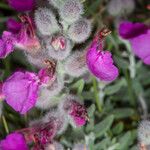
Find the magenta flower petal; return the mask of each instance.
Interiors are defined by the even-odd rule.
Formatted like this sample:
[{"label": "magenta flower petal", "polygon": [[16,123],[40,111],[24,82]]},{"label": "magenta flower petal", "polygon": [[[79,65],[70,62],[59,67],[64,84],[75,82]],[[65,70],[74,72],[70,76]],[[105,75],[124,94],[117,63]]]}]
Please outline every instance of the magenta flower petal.
[{"label": "magenta flower petal", "polygon": [[87,65],[92,74],[96,76],[98,78],[103,81],[107,81],[109,82],[115,80],[118,76],[119,72],[118,74],[118,68],[113,64],[113,60],[111,56],[111,53],[108,51],[101,51],[97,49],[97,42],[96,42],[94,43],[93,43],[91,47],[89,49],[86,56]]},{"label": "magenta flower petal", "polygon": [[5,97],[7,103],[14,109],[22,114],[24,114],[32,108],[35,104],[38,96],[39,80],[37,76],[33,73],[27,72],[23,72],[17,71],[19,72],[16,72],[4,82],[2,89],[2,91]]},{"label": "magenta flower petal", "polygon": [[21,29],[22,23],[19,22],[12,18],[9,18],[6,23],[7,27],[8,30],[13,33],[18,33]]},{"label": "magenta flower petal", "polygon": [[126,21],[125,21],[121,23],[119,27],[119,33],[122,38],[126,39],[130,39],[135,37],[141,34],[143,34],[147,32],[148,28],[145,24],[141,23],[134,23]]},{"label": "magenta flower petal", "polygon": [[0,141],[0,149],[3,150],[29,150],[24,137],[22,134],[18,133],[13,133],[9,134],[6,138],[6,139]]},{"label": "magenta flower petal", "polygon": [[12,52],[14,51],[14,47],[16,42],[17,42],[16,37],[10,32],[4,31],[2,37],[2,39],[0,39],[0,58],[4,58]]},{"label": "magenta flower petal", "polygon": [[150,66],[150,43],[149,45],[150,39],[150,29],[145,25],[141,23],[124,22],[121,25],[120,23],[119,32],[121,37],[125,39],[128,39],[131,45],[132,49],[132,50],[136,56],[138,56],[145,64],[149,64]]},{"label": "magenta flower petal", "polygon": [[29,11],[33,10],[35,6],[36,2],[35,0],[8,0],[9,5],[14,9],[20,12]]},{"label": "magenta flower petal", "polygon": [[150,64],[149,60],[150,54],[150,43],[149,45],[150,41],[150,28],[147,33],[143,34],[140,35],[136,37],[129,40],[131,44],[132,49],[136,56],[137,56],[142,59],[142,62],[143,60],[146,64]]}]

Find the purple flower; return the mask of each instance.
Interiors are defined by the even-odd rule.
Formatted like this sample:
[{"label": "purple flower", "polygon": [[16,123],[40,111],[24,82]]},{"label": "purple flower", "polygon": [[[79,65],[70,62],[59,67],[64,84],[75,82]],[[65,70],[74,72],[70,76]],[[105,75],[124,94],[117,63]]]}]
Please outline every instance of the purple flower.
[{"label": "purple flower", "polygon": [[98,78],[103,81],[105,81],[109,82],[115,80],[118,76],[118,69],[113,63],[113,61],[111,53],[108,51],[103,51],[101,43],[99,40],[101,40],[96,37],[89,48],[86,56],[87,65],[92,74],[96,76]]},{"label": "purple flower", "polygon": [[7,27],[7,28],[10,32],[14,33],[14,34],[19,32],[21,29],[22,23],[15,20],[16,19],[10,18],[9,18],[6,23]]},{"label": "purple flower", "polygon": [[34,9],[36,2],[35,0],[8,0],[9,5],[14,9],[20,12],[28,11],[32,11],[30,10]]},{"label": "purple flower", "polygon": [[35,105],[38,95],[39,82],[40,82],[38,77],[36,74],[29,72],[26,71],[26,72],[17,71],[3,83],[2,92],[4,95],[7,103],[14,109],[22,114],[24,114],[28,111]]},{"label": "purple flower", "polygon": [[12,52],[14,51],[14,47],[17,41],[15,35],[10,32],[6,31],[4,31],[1,39],[0,40],[0,58],[4,58]]},{"label": "purple flower", "polygon": [[150,64],[150,43],[149,45],[150,37],[150,30],[147,26],[142,23],[137,23],[125,22],[127,21],[120,23],[119,32],[120,36],[125,39],[128,39],[131,45],[131,47],[135,55],[139,57],[145,64]]},{"label": "purple flower", "polygon": [[0,149],[3,150],[29,150],[24,137],[22,134],[18,133],[13,133],[9,134],[6,138],[6,139],[0,141]]},{"label": "purple flower", "polygon": [[51,76],[51,72],[47,72],[47,68],[39,71],[39,73],[37,74],[31,72],[25,71],[18,71],[16,72],[4,82],[2,88],[2,92],[5,97],[6,102],[14,109],[22,114],[24,114],[32,108],[35,104],[37,100],[39,92],[40,86],[47,84],[48,84],[52,81],[51,80],[53,81],[53,77]]}]

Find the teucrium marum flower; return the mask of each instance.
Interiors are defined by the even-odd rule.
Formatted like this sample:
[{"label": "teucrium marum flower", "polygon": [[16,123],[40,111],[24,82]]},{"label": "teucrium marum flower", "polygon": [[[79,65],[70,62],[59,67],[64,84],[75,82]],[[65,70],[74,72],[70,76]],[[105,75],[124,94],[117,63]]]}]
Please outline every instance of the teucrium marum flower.
[{"label": "teucrium marum flower", "polygon": [[46,49],[47,47],[49,57],[51,57],[57,60],[62,60],[66,58],[70,53],[71,49],[72,49],[71,42],[68,38],[62,35],[58,34],[59,35],[54,35],[47,39],[46,42]]},{"label": "teucrium marum flower", "polygon": [[37,28],[41,33],[41,34],[46,35],[50,35],[59,31],[59,27],[57,23],[56,19],[54,15],[51,11],[50,9],[46,8],[40,8],[36,10],[35,15],[35,21]]},{"label": "teucrium marum flower", "polygon": [[81,43],[85,41],[89,36],[91,32],[91,22],[88,20],[84,18],[82,18],[78,20],[70,26],[68,31],[68,35],[71,39],[73,41],[77,43]]},{"label": "teucrium marum flower", "polygon": [[61,7],[60,8],[60,14],[61,18],[67,22],[69,24],[73,23],[74,22],[79,19],[83,12],[83,6],[80,2],[79,0],[66,0],[63,6]]},{"label": "teucrium marum flower", "polygon": [[78,77],[86,73],[87,71],[86,61],[86,57],[85,55],[86,51],[78,51],[74,52],[71,56],[68,57],[64,65],[66,73],[74,77]]},{"label": "teucrium marum flower", "polygon": [[145,120],[141,122],[138,129],[138,136],[140,143],[147,145],[150,145],[150,121],[146,120]]}]

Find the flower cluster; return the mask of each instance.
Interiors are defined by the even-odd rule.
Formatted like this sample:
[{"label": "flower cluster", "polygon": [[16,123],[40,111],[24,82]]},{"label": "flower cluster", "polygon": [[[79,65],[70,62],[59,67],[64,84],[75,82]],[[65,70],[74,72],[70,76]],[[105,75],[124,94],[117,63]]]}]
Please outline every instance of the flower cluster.
[{"label": "flower cluster", "polygon": [[[17,131],[16,132],[9,135],[8,135],[6,139],[1,141],[0,146],[3,150],[7,150],[8,148],[12,148],[13,150],[17,150],[21,146],[23,150],[27,150],[28,148],[27,144],[34,143],[34,149],[48,149],[48,147],[53,146],[61,146],[60,144],[56,144],[54,140],[55,136],[60,134],[65,131],[69,123],[73,126],[75,127],[79,127],[84,126],[86,122],[88,117],[87,112],[84,106],[79,102],[79,98],[72,95],[68,95],[64,96],[63,100],[59,105],[57,109],[49,112],[41,119],[34,121],[30,123],[30,127],[26,129],[22,129]],[[16,138],[15,140],[13,139]]]},{"label": "flower cluster", "polygon": [[[47,7],[40,7],[35,10],[35,0],[28,0],[24,1],[16,0],[8,0],[10,6],[21,13],[19,17],[20,21],[15,20],[11,18],[7,21],[7,31],[4,31],[0,40],[0,58],[5,58],[16,50],[21,50],[25,55],[28,61],[39,70],[37,73],[24,70],[17,70],[0,85],[0,95],[2,99],[16,111],[23,115],[35,106],[38,108],[47,110],[55,106],[55,110],[48,113],[41,119],[31,123],[30,127],[27,129],[23,129],[7,136],[5,140],[2,140],[0,146],[5,150],[12,147],[13,150],[21,149],[27,150],[27,144],[34,143],[34,149],[51,149],[51,147],[63,149],[54,139],[56,135],[60,134],[65,130],[69,123],[74,127],[80,127],[86,124],[88,117],[86,109],[78,97],[70,94],[61,94],[66,92],[64,86],[67,83],[64,78],[81,77],[86,74],[89,70],[94,76],[103,81],[108,82],[114,81],[118,76],[118,69],[113,63],[112,53],[108,51],[104,51],[102,42],[108,33],[106,29],[101,30],[96,36],[88,48],[73,51],[74,46],[77,44],[84,44],[89,37],[92,29],[91,21],[83,17],[83,4],[78,0],[62,0],[61,2],[58,0],[48,0],[50,5]],[[16,135],[17,140],[13,141],[13,140]],[[77,149],[78,145],[73,149]],[[58,16],[55,15],[57,11]],[[83,145],[78,147],[84,147]]]}]

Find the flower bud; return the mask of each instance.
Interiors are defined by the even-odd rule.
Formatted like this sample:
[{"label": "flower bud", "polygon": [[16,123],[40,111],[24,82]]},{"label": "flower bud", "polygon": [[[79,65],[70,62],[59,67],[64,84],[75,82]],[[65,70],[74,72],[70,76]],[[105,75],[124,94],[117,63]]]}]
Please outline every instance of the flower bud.
[{"label": "flower bud", "polygon": [[46,87],[41,87],[39,93],[38,99],[36,103],[36,107],[43,109],[47,109],[53,106],[54,106],[58,103],[55,99],[54,96],[58,95],[60,93],[64,86],[63,84],[63,80],[59,77],[55,79],[55,80],[50,86]]},{"label": "flower bud", "polygon": [[141,144],[150,145],[150,121],[146,120],[144,120],[139,124],[138,133],[138,138]]},{"label": "flower bud", "polygon": [[72,41],[74,41],[76,43],[81,43],[85,41],[89,36],[91,32],[91,22],[88,20],[84,18],[82,18],[78,20],[69,27],[68,34]]},{"label": "flower bud", "polygon": [[86,51],[78,51],[74,52],[71,56],[68,57],[64,65],[66,73],[74,77],[78,77],[81,76],[87,72],[86,60],[86,56],[85,55]]},{"label": "flower bud", "polygon": [[66,116],[69,120],[70,124],[74,127],[80,127],[84,125],[85,125],[86,122],[88,118],[87,112],[85,107],[79,102],[79,98],[72,95],[66,95],[60,103],[59,105],[59,109],[60,113],[64,114],[64,116]]},{"label": "flower bud", "polygon": [[127,15],[132,13],[134,11],[135,7],[135,1],[133,0],[127,0],[121,1],[123,0],[111,0],[108,5],[107,9],[110,15],[111,14],[113,16],[121,16],[125,14],[127,14]]},{"label": "flower bud", "polygon": [[65,0],[48,0],[50,4],[56,8],[58,8],[58,9],[64,4]]},{"label": "flower bud", "polygon": [[68,125],[68,119],[61,113],[57,110],[52,110],[50,111],[44,116],[43,121],[46,123],[52,121],[50,120],[55,120],[55,121],[57,124],[57,135],[60,134],[61,134],[67,129]]},{"label": "flower bud", "polygon": [[57,60],[62,60],[66,58],[70,53],[72,46],[71,48],[71,44],[70,40],[62,35],[55,35],[51,37],[46,40],[46,49],[47,47],[49,57],[51,57]]},{"label": "flower bud", "polygon": [[30,62],[28,63],[30,63],[36,67],[39,68],[45,68],[46,64],[45,65],[45,60],[48,60],[48,57],[45,52],[41,52],[35,55],[33,55],[26,53],[27,60]]},{"label": "flower bud", "polygon": [[47,145],[45,149],[46,150],[64,150],[64,149],[63,145],[55,141],[54,142]]},{"label": "flower bud", "polygon": [[61,7],[60,8],[60,14],[61,18],[67,22],[69,24],[73,23],[74,22],[80,18],[80,17],[83,13],[83,6],[80,2],[79,0],[66,0],[63,6]]},{"label": "flower bud", "polygon": [[56,19],[54,15],[49,9],[45,8],[38,8],[40,9],[36,10],[35,15],[35,21],[37,28],[41,33],[42,34],[46,36],[49,35],[53,34],[59,31],[59,27],[57,23]]}]

